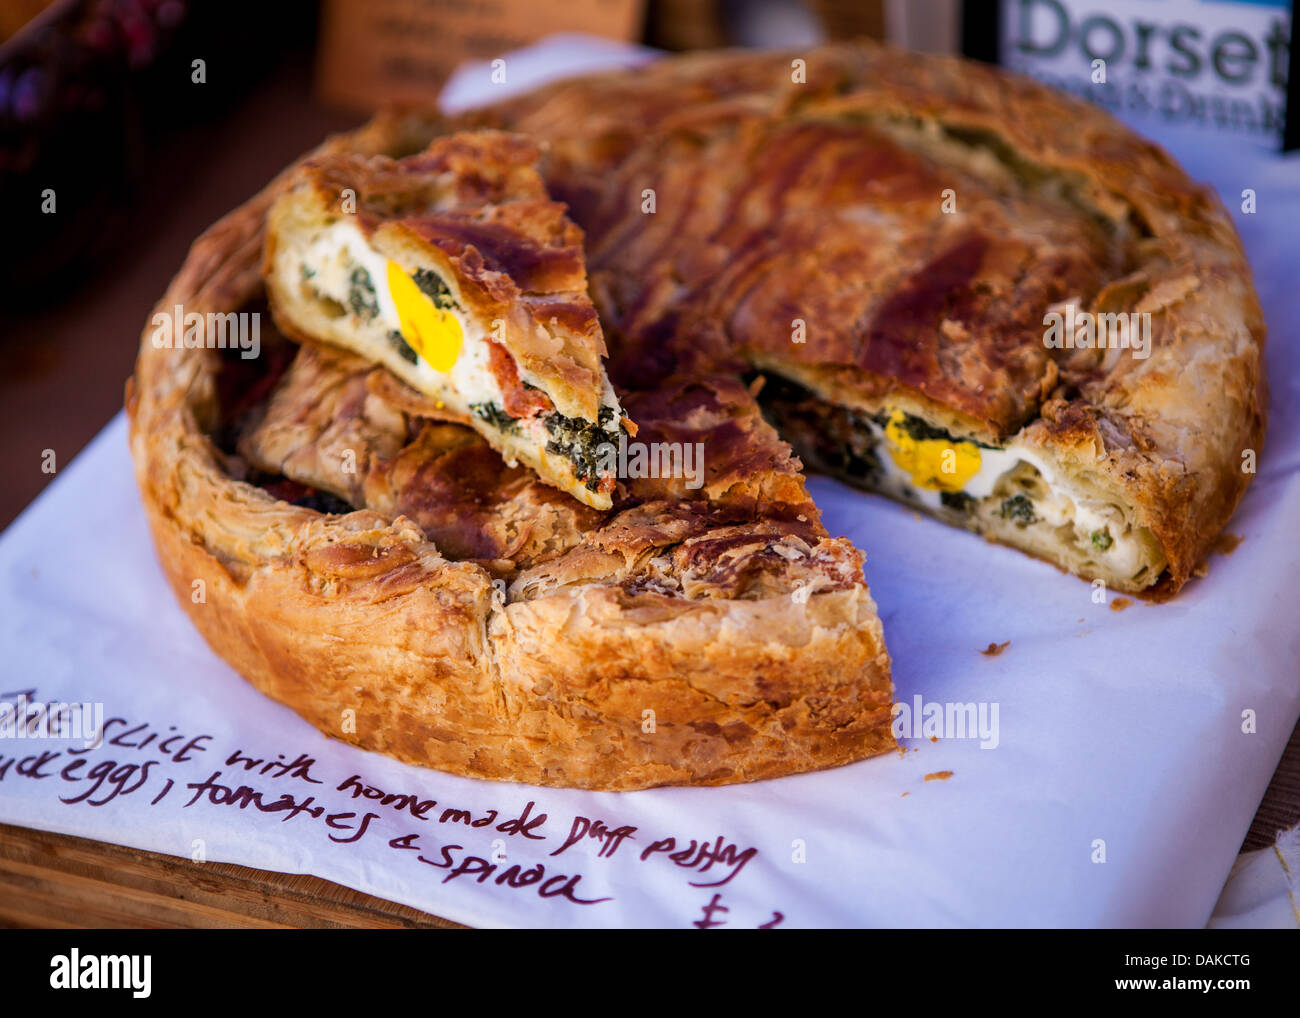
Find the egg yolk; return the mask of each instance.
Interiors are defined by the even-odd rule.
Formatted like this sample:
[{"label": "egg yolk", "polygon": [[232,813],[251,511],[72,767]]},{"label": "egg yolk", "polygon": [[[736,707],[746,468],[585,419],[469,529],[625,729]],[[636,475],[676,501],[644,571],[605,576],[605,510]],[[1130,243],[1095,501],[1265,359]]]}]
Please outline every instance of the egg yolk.
[{"label": "egg yolk", "polygon": [[432,301],[403,269],[392,260],[387,265],[387,279],[390,292],[398,314],[401,334],[425,361],[436,370],[445,373],[453,367],[462,349],[464,338],[460,323],[454,315],[436,307]]},{"label": "egg yolk", "polygon": [[961,490],[979,471],[982,461],[978,447],[970,442],[939,439],[917,439],[910,436],[904,426],[906,416],[902,411],[896,410],[891,413],[885,428],[891,457],[896,465],[910,476],[914,485],[927,490],[956,492]]}]

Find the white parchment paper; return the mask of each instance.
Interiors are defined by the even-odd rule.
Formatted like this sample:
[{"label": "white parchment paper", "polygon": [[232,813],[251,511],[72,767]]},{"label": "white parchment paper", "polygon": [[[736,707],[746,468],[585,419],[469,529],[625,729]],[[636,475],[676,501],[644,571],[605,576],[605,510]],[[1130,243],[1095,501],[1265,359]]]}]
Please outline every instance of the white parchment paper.
[{"label": "white parchment paper", "polygon": [[[107,725],[98,749],[67,739],[0,738],[0,821],[206,860],[316,875],[466,923],[485,926],[796,926],[1101,925],[1204,926],[1300,710],[1300,626],[1295,608],[1300,504],[1296,337],[1300,306],[1296,277],[1300,163],[1245,146],[1210,146],[1197,136],[1162,137],[1195,175],[1215,182],[1235,213],[1244,187],[1256,190],[1258,212],[1238,216],[1270,323],[1269,365],[1275,411],[1256,481],[1228,529],[1245,540],[1170,604],[1097,605],[1087,582],[824,479],[810,482],[828,527],[868,550],[867,577],[881,609],[900,702],[984,705],[986,738],[904,739],[905,752],[826,772],[736,787],[591,793],[482,782],[423,770],[328,740],[288,710],[260,696],[206,647],[166,588],[143,520],[119,416],[0,538],[0,694],[41,703],[76,701],[102,705]],[[630,51],[568,40],[547,43],[509,60],[509,87],[627,58]],[[496,97],[483,69],[470,69],[452,85],[456,104]],[[999,657],[977,651],[1009,640]]]}]

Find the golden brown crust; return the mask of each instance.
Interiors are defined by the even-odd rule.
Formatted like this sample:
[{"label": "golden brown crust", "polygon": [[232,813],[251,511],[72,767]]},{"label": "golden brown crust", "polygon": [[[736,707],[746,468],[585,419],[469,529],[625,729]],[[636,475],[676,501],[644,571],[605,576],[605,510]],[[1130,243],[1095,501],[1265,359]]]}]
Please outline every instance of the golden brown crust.
[{"label": "golden brown crust", "polygon": [[[481,563],[451,561],[400,506],[330,516],[288,504],[230,474],[245,468],[210,437],[221,424],[221,355],[213,350],[157,349],[146,329],[127,399],[133,461],[160,560],[177,597],[209,644],[258,688],[292,707],[328,734],[417,763],[475,777],[616,790],[670,783],[727,783],[838,765],[891,749],[889,665],[875,609],[861,577],[861,554],[822,531],[787,450],[776,450],[756,475],[734,455],[714,505],[708,492],[683,507],[631,495],[623,513],[586,522],[580,543],[529,572],[525,558],[507,564],[515,580],[506,599]],[[256,450],[316,481],[330,470],[327,449],[343,435],[366,451],[362,480],[339,486],[348,497],[383,503],[367,482],[379,476],[389,492],[433,494],[430,483],[401,481],[401,448],[405,396],[366,383],[368,373],[343,357],[288,374],[263,415]],[[227,313],[259,299],[262,220],[284,177],[201,236],[158,307]],[[742,388],[722,379],[683,398],[738,425],[755,440],[774,441]],[[326,147],[366,150],[404,143],[411,120],[383,120]],[[304,418],[290,437],[276,401],[291,401],[295,384],[325,399],[338,416]],[[758,518],[767,503],[808,509],[787,522]],[[438,457],[415,453],[414,468],[439,472]],[[430,428],[466,429],[424,423],[416,441],[431,441]],[[519,505],[509,493],[497,493],[501,504]],[[439,449],[460,440],[443,435]]]},{"label": "golden brown crust", "polygon": [[[1187,580],[1234,509],[1252,476],[1242,470],[1244,449],[1260,449],[1267,421],[1263,320],[1239,238],[1216,196],[1188,179],[1170,157],[1096,108],[984,65],[856,43],[799,53],[696,55],[643,68],[564,81],[463,117],[458,123],[492,124],[548,138],[546,181],[588,233],[589,271],[607,329],[621,330],[611,369],[617,382],[668,356],[663,347],[721,328],[713,348],[796,378],[832,401],[856,407],[888,395],[895,404],[915,408],[954,431],[989,441],[1019,440],[1066,473],[1112,494],[1158,540],[1169,567],[1164,584],[1175,590]],[[1045,350],[1043,312],[1065,300],[1092,311],[1151,314],[1151,355]],[[636,200],[647,187],[657,190],[658,212],[641,216]],[[806,60],[806,83],[791,80],[794,57]],[[806,342],[791,342],[793,320],[806,323]],[[956,212],[941,209],[950,187]]]}]

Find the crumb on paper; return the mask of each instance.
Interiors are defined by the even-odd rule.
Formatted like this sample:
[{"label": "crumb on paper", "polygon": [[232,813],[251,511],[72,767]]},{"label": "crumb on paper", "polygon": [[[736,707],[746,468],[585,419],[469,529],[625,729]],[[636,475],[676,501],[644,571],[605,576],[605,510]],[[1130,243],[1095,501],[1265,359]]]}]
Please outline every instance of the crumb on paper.
[{"label": "crumb on paper", "polygon": [[1117,597],[1110,604],[1110,610],[1116,612],[1122,612],[1133,603],[1132,600],[1126,597]]},{"label": "crumb on paper", "polygon": [[1211,547],[1212,552],[1227,556],[1232,554],[1245,538],[1241,535],[1237,535],[1223,532],[1216,539]]},{"label": "crumb on paper", "polygon": [[1009,646],[1011,641],[1008,640],[1000,644],[990,642],[986,649],[978,651],[983,656],[994,657],[998,656]]},{"label": "crumb on paper", "polygon": [[950,770],[945,770],[925,774],[924,779],[926,782],[938,780],[947,780],[952,777],[954,772]]},{"label": "crumb on paper", "polygon": [[916,511],[912,511],[911,514],[913,518],[919,521],[923,519],[920,513]]},{"label": "crumb on paper", "polygon": [[932,743],[937,743],[939,740],[938,736],[930,736],[929,738]]},{"label": "crumb on paper", "polygon": [[911,794],[909,793],[911,792],[903,791],[905,792],[901,793],[900,797],[906,797]]}]

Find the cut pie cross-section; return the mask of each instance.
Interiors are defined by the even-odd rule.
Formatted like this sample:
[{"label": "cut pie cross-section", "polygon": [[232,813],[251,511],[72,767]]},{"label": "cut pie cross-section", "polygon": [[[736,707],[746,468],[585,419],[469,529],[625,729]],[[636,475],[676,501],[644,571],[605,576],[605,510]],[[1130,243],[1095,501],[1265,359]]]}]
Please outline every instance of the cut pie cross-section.
[{"label": "cut pie cross-section", "polygon": [[535,168],[537,145],[511,134],[484,130],[439,138],[424,152],[401,159],[345,153],[321,156],[300,166],[270,210],[263,269],[276,322],[288,336],[340,346],[386,368],[434,401],[446,418],[471,425],[510,462],[523,462],[544,480],[594,508],[608,509],[616,479],[602,447],[614,448],[630,426],[603,371],[604,341],[597,315],[588,298],[581,232],[566,216],[564,206],[550,200]]}]

